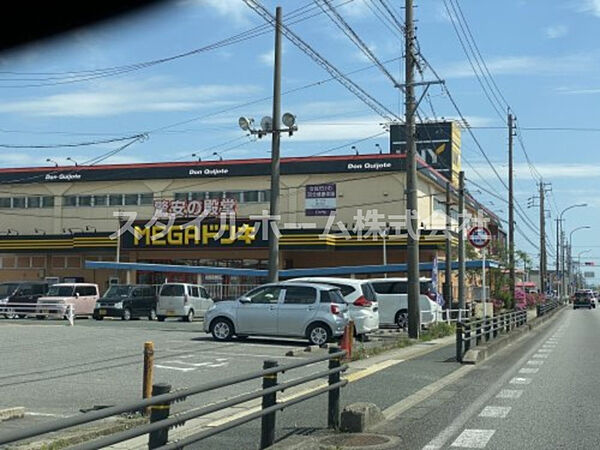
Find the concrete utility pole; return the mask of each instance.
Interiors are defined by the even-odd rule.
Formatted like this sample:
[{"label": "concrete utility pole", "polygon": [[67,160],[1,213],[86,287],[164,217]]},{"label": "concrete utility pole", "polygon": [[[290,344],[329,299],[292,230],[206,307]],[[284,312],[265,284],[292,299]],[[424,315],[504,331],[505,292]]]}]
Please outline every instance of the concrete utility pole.
[{"label": "concrete utility pole", "polygon": [[446,309],[452,309],[452,267],[451,244],[451,195],[450,182],[446,182],[446,195],[445,199],[446,227],[445,256],[445,287],[444,291],[445,305]]},{"label": "concrete utility pole", "polygon": [[554,279],[555,281],[557,293],[557,297],[561,300],[561,292],[559,279],[560,263],[560,223],[561,219],[556,217],[556,270]]},{"label": "concrete utility pole", "polygon": [[561,283],[563,296],[566,296],[568,299],[568,293],[566,289],[565,274],[565,259],[566,245],[564,229],[561,229],[561,246],[562,250],[561,259]]},{"label": "concrete utility pole", "polygon": [[509,232],[509,291],[513,300],[513,306],[515,306],[514,300],[516,292],[515,283],[515,266],[514,243],[514,203],[513,166],[513,152],[514,118],[509,110],[508,117],[508,132],[509,136],[508,147],[508,185],[509,189],[508,198]]},{"label": "concrete utility pole", "polygon": [[406,212],[409,229],[407,241],[408,271],[408,334],[410,338],[418,338],[420,330],[420,315],[419,300],[420,290],[419,279],[420,275],[419,266],[418,202],[417,195],[417,170],[415,132],[416,128],[415,123],[416,104],[414,79],[415,63],[414,38],[413,0],[405,0],[405,53],[406,57],[405,72],[405,81],[406,85],[405,104],[406,150],[406,172],[407,182],[406,186],[407,206]]},{"label": "concrete utility pole", "polygon": [[273,97],[273,113],[272,117],[273,123],[272,128],[277,131],[272,133],[271,170],[270,209],[270,215],[268,235],[268,255],[269,259],[268,266],[268,274],[269,282],[278,282],[279,260],[279,239],[276,232],[278,224],[278,218],[280,211],[279,205],[280,183],[280,131],[281,125],[280,121],[281,113],[281,63],[282,7],[276,7],[275,35],[274,62]]},{"label": "concrete utility pole", "polygon": [[458,257],[459,263],[458,286],[458,307],[460,311],[465,308],[465,255],[464,228],[465,219],[464,214],[464,197],[465,193],[464,178],[464,171],[459,172],[459,189],[458,212],[459,221],[458,225],[459,229],[458,238]]},{"label": "concrete utility pole", "polygon": [[544,184],[541,179],[539,185],[540,207],[540,289],[542,293],[546,293],[546,244],[545,221],[545,188]]}]

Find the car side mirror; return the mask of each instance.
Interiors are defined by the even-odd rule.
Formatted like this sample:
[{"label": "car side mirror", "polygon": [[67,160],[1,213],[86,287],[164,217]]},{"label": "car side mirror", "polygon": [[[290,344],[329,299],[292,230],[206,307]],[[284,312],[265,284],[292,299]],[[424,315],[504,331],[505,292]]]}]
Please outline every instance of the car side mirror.
[{"label": "car side mirror", "polygon": [[80,296],[79,292],[78,294],[77,292],[75,295],[76,298],[79,298]]},{"label": "car side mirror", "polygon": [[244,304],[251,303],[251,299],[247,297],[240,297],[239,300],[239,302]]}]

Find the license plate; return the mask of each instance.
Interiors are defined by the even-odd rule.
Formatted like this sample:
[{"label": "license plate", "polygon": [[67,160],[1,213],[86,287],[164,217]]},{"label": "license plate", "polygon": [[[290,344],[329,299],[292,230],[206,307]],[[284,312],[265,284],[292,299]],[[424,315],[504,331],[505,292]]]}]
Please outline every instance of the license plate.
[{"label": "license plate", "polygon": [[173,310],[168,310],[167,313],[168,316],[173,316],[175,315],[175,311]]},{"label": "license plate", "polygon": [[106,315],[106,310],[104,309],[100,309],[99,311],[99,315]]}]

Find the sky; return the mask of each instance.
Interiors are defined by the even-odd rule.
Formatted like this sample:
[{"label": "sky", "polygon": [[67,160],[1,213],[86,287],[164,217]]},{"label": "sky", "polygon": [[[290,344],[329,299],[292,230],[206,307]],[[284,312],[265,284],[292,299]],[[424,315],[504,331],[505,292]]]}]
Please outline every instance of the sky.
[{"label": "sky", "polygon": [[[14,146],[96,142],[146,133],[145,137],[102,162],[141,162],[269,156],[270,141],[248,139],[236,124],[241,115],[257,118],[270,114],[273,68],[273,31],[267,28],[227,45],[218,45],[164,63],[130,66],[200,49],[265,24],[242,0],[181,0],[165,2],[162,6],[0,54],[0,144],[4,144],[0,167],[47,166],[46,158],[68,165],[67,156],[82,164],[118,148],[131,140],[66,148],[31,149],[9,148]],[[546,200],[549,212],[547,235],[553,255],[556,240],[555,217],[570,204],[586,202],[589,206],[564,213],[566,234],[580,225],[592,227],[573,233],[574,255],[589,249],[582,259],[600,264],[600,184],[600,154],[594,146],[600,135],[596,117],[600,116],[600,0],[505,0],[501,2],[457,0],[493,81],[516,117],[523,146],[515,139],[515,194],[522,211],[534,225],[538,224],[539,208],[528,208],[529,198],[536,195],[538,178],[552,186]],[[329,74],[286,39],[283,45],[283,90],[282,109],[297,115],[298,133],[282,138],[282,156],[353,153],[352,144],[362,154],[388,148],[388,136],[382,133],[385,120],[337,82],[329,80]],[[497,112],[484,94],[452,25],[458,23],[458,10],[448,12],[442,0],[415,0],[415,14],[420,51],[443,80],[464,115],[485,155],[503,180],[507,178],[507,141],[505,107]],[[348,77],[387,108],[402,118],[402,94],[311,0],[264,0],[263,5],[271,12],[280,4],[292,30],[343,73],[359,70]],[[399,81],[403,81],[403,40],[393,25],[383,19],[376,0],[330,0],[339,13]],[[469,191],[506,218],[506,190],[470,135],[464,130],[462,153]],[[420,108],[423,119],[459,117],[441,86],[432,86]],[[539,236],[517,215],[517,246],[537,260]],[[402,0],[388,0],[399,18],[403,18]],[[436,79],[428,69],[422,79]],[[547,258],[554,268],[554,255]]]}]

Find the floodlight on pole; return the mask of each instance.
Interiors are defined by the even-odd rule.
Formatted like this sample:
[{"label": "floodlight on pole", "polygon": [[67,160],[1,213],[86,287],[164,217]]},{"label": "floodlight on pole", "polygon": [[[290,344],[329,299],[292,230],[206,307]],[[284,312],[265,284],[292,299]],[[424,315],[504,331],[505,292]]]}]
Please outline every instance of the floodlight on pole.
[{"label": "floodlight on pole", "polygon": [[47,162],[55,164],[55,167],[58,167],[58,163],[55,161],[49,158],[47,158],[46,161]]},{"label": "floodlight on pole", "polygon": [[75,167],[78,167],[78,165],[77,161],[76,161],[70,157],[68,157],[65,159],[74,163]]},{"label": "floodlight on pole", "polygon": [[243,117],[243,116],[239,118],[238,123],[241,129],[245,131],[250,131],[252,127],[254,120],[251,118]]}]

